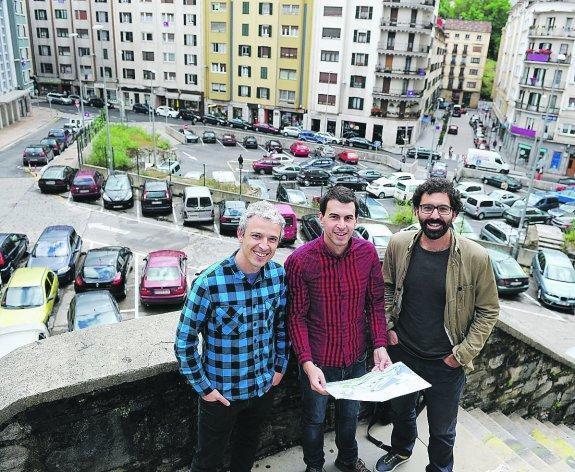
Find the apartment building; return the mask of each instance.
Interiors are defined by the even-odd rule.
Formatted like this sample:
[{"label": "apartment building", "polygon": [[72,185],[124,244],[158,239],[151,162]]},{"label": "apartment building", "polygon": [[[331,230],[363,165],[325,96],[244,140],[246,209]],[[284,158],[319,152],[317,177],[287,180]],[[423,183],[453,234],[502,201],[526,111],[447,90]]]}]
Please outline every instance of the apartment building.
[{"label": "apartment building", "polygon": [[[575,175],[575,74],[573,57],[575,37],[575,1],[539,1],[518,0],[512,7],[507,24],[503,30],[493,91],[494,111],[499,127],[498,139],[503,142],[503,151],[509,162],[543,163],[544,173]],[[538,150],[533,149],[539,136],[543,139]]]},{"label": "apartment building", "polygon": [[484,21],[474,21],[446,19],[444,26],[446,35],[447,53],[445,60],[443,75],[442,97],[450,102],[473,108],[477,107],[479,99],[491,33],[491,23]]},{"label": "apartment building", "polygon": [[263,122],[278,127],[302,122],[306,111],[309,82],[309,63],[312,13],[309,0],[290,0],[283,3],[252,1],[206,1],[204,5],[206,74],[205,85],[207,109],[211,112],[229,117],[238,117],[253,122]]},{"label": "apartment building", "polygon": [[442,32],[438,32],[437,15],[439,3],[432,0],[368,0],[349,2],[334,0],[319,0],[314,3],[314,32],[310,67],[311,77],[307,127],[344,136],[354,134],[381,141],[385,145],[400,145],[413,143],[419,135],[422,115],[431,108],[442,83],[436,78],[441,75],[443,58]]},{"label": "apartment building", "polygon": [[31,107],[29,86],[30,80],[30,68],[28,63],[29,53],[27,46],[27,27],[25,23],[25,10],[22,1],[14,0],[0,1],[0,129],[18,121],[30,113]]}]

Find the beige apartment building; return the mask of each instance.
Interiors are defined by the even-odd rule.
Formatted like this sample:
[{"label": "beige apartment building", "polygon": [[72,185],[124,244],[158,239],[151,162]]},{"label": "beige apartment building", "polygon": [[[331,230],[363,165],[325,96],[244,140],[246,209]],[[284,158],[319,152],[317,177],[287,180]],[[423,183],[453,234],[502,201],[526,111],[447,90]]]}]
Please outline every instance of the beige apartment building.
[{"label": "beige apartment building", "polygon": [[[494,111],[499,128],[498,138],[503,144],[503,154],[510,164],[537,162],[543,164],[544,173],[575,175],[575,84],[574,80],[575,12],[575,1],[539,1],[520,0],[514,4],[502,34],[493,93]],[[539,149],[534,149],[535,143],[540,136],[542,140]]]},{"label": "beige apartment building", "polygon": [[450,102],[472,108],[476,108],[479,102],[482,81],[491,33],[491,22],[447,19],[444,24],[447,52],[444,63],[442,91],[442,97]]}]

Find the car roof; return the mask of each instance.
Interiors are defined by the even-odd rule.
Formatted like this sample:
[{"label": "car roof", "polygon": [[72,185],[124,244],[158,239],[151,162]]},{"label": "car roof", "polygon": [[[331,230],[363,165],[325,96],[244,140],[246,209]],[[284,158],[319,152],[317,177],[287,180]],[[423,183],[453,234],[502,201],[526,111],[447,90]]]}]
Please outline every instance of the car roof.
[{"label": "car roof", "polygon": [[361,227],[362,227],[366,229],[375,235],[392,235],[393,233],[386,225],[374,223],[367,223],[363,224],[363,223],[356,226]]},{"label": "car roof", "polygon": [[91,304],[91,303],[103,300],[111,300],[111,294],[106,290],[96,290],[94,291],[89,291],[75,294],[75,302],[77,306],[81,303],[84,304]]},{"label": "car roof", "polygon": [[472,198],[478,201],[491,200],[496,200],[496,198],[486,194],[475,194],[471,196],[468,198]]},{"label": "car roof", "polygon": [[163,190],[168,187],[168,183],[166,181],[160,180],[159,181],[153,180],[149,180],[144,183],[145,188],[149,190]]},{"label": "car roof", "polygon": [[54,226],[49,226],[45,228],[39,238],[40,239],[45,237],[66,236],[70,234],[70,233],[74,231],[74,227],[67,225],[52,225]]},{"label": "car roof", "polygon": [[490,225],[491,225],[497,228],[506,233],[518,232],[517,231],[517,230],[505,222],[503,221],[498,221],[494,220],[489,222],[484,225],[484,227]]},{"label": "car roof", "polygon": [[96,172],[96,170],[90,169],[79,169],[76,173],[76,177],[85,176],[94,176]]},{"label": "car roof", "polygon": [[246,209],[246,202],[241,200],[225,200],[224,203],[225,207],[232,208]]},{"label": "car roof", "polygon": [[170,266],[175,266],[179,264],[179,259],[185,257],[185,253],[181,251],[173,250],[160,250],[158,251],[154,251],[149,253],[147,257],[148,261],[148,265],[151,267],[156,267],[169,265]]},{"label": "car roof", "polygon": [[564,266],[568,266],[572,267],[571,261],[567,255],[561,251],[554,249],[543,249],[539,251],[544,254],[548,262],[553,263],[557,265]]},{"label": "car roof", "polygon": [[515,260],[510,254],[490,248],[486,248],[489,255],[493,261],[499,261],[506,260],[510,259]]},{"label": "car roof", "polygon": [[49,269],[42,267],[31,268],[25,267],[27,268],[19,268],[14,271],[8,283],[8,286],[13,287],[22,287],[34,285],[40,285],[45,275],[49,270]]}]

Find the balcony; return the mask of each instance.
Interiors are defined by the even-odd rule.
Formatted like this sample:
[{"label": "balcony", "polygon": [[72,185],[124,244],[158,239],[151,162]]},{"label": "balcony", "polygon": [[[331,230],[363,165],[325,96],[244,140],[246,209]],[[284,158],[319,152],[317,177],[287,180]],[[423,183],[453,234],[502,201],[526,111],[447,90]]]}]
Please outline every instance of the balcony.
[{"label": "balcony", "polygon": [[561,27],[563,28],[552,26],[550,27],[542,25],[537,25],[529,28],[528,35],[529,37],[538,38],[559,38],[557,39],[575,38],[575,28]]},{"label": "balcony", "polygon": [[415,46],[409,43],[401,44],[389,43],[382,41],[378,43],[378,52],[384,54],[391,54],[401,56],[425,57],[428,55],[430,47],[428,46]]},{"label": "balcony", "polygon": [[425,79],[426,73],[425,69],[419,68],[418,70],[396,69],[392,69],[379,65],[375,67],[376,76],[388,77],[400,79],[408,78],[415,79]]},{"label": "balcony", "polygon": [[525,62],[535,62],[541,64],[551,64],[559,66],[570,66],[571,60],[571,54],[558,54],[552,53],[543,57],[537,53],[526,53]]},{"label": "balcony", "polygon": [[523,87],[549,90],[553,89],[558,93],[564,90],[566,83],[565,81],[560,82],[553,85],[552,81],[545,82],[537,77],[524,77],[519,84]]},{"label": "balcony", "polygon": [[409,90],[401,92],[391,91],[386,92],[382,90],[378,87],[374,87],[373,91],[373,95],[378,98],[396,101],[417,101],[422,97],[423,93],[421,92]]},{"label": "balcony", "polygon": [[414,33],[416,32],[424,34],[430,34],[432,30],[432,23],[426,23],[404,22],[397,22],[396,20],[384,19],[380,21],[380,26],[387,31],[391,31],[404,32]]},{"label": "balcony", "polygon": [[370,116],[374,117],[389,118],[400,120],[408,120],[419,119],[421,114],[418,112],[403,112],[405,113],[397,112],[390,112],[376,111],[375,109],[371,112]]},{"label": "balcony", "polygon": [[416,1],[418,0],[382,0],[383,5],[387,6],[413,9],[411,8],[433,11],[435,2],[432,0]]},{"label": "balcony", "polygon": [[549,107],[549,110],[546,110],[546,105],[533,105],[516,101],[515,104],[515,108],[521,110],[533,113],[544,114],[547,112],[548,115],[557,115],[559,112],[559,108],[555,107]]}]

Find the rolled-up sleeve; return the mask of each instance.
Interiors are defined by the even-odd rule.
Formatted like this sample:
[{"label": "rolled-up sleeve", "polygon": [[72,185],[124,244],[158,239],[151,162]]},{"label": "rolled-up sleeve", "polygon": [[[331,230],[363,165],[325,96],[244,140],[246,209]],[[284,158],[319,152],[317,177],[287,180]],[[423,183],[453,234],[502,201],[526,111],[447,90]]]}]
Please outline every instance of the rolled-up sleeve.
[{"label": "rolled-up sleeve", "polygon": [[380,264],[377,252],[374,247],[373,252],[366,302],[367,313],[370,324],[373,340],[374,348],[387,347],[387,324],[385,314],[385,300],[384,281]]}]

